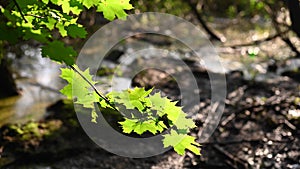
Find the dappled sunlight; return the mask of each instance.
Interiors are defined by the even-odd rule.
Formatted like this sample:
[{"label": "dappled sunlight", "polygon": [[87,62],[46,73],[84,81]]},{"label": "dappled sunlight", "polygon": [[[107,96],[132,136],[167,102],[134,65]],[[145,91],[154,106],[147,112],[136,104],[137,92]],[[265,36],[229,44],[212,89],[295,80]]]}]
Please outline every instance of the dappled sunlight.
[{"label": "dappled sunlight", "polygon": [[253,168],[296,169],[300,168],[300,42],[300,0],[277,1],[243,0],[229,0],[225,1],[209,0],[198,1],[194,0],[74,0],[70,1],[56,0],[14,0],[0,2],[0,87],[0,168],[66,169],[71,168],[132,169],[233,168],[244,169]]}]

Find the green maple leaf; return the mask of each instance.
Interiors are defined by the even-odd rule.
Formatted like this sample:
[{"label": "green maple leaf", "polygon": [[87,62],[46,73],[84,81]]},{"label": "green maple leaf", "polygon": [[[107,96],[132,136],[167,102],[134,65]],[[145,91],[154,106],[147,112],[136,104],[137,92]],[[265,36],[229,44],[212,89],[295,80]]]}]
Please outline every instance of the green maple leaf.
[{"label": "green maple leaf", "polygon": [[141,135],[142,134],[147,131],[149,131],[154,134],[158,133],[156,132],[161,132],[165,129],[163,128],[167,128],[164,124],[160,123],[159,124],[154,121],[155,120],[140,121],[137,119],[131,119],[125,118],[125,121],[121,122],[119,122],[122,126],[123,132],[128,134],[132,132],[133,131],[136,133]]},{"label": "green maple leaf", "polygon": [[132,103],[133,100],[130,100],[128,91],[124,90],[126,91],[120,92],[118,92],[114,91],[108,94],[110,98],[111,97],[112,97],[114,102],[118,102],[117,103],[125,105],[127,109],[134,109],[135,107]]},{"label": "green maple leaf", "polygon": [[47,28],[52,31],[54,28],[56,21],[57,23],[56,19],[55,19],[51,17],[47,17],[47,21],[49,22],[43,22],[44,26],[45,24]]},{"label": "green maple leaf", "polygon": [[128,134],[132,132],[133,131],[135,126],[137,125],[135,124],[139,121],[136,119],[124,119],[126,120],[122,122],[118,122],[122,125],[122,128],[124,133],[128,133]]},{"label": "green maple leaf", "polygon": [[[91,91],[90,89],[91,87],[88,82],[83,79],[78,73],[74,72],[74,70],[67,68],[61,68],[61,74],[60,76],[61,78],[66,80],[69,84],[65,86],[65,88],[63,90],[65,89],[66,92],[62,93],[65,94],[68,98],[72,99],[75,96],[84,96],[93,92],[81,92],[81,90],[87,91]],[[92,77],[89,72],[89,69],[84,70],[86,71],[82,71],[77,67],[79,66],[74,66],[74,68],[78,71],[90,82],[94,85],[97,82],[93,81]]]},{"label": "green maple leaf", "polygon": [[67,63],[65,64],[70,65],[74,64],[74,58],[77,54],[77,52],[71,47],[66,47],[63,42],[57,41],[55,39],[55,41],[48,43],[48,45],[43,46],[42,49],[42,56],[44,57],[48,57],[51,59],[55,61],[62,62]]},{"label": "green maple leaf", "polygon": [[175,102],[167,101],[166,103],[165,101],[164,113],[167,114],[168,119],[170,119],[173,123],[176,122],[179,117],[180,114],[183,113],[182,108],[177,106],[176,105],[177,102]]},{"label": "green maple leaf", "polygon": [[71,10],[70,6],[70,2],[65,0],[58,0],[57,3],[60,7],[61,6],[64,13],[69,14],[69,13]]},{"label": "green maple leaf", "polygon": [[78,15],[83,11],[83,7],[82,3],[77,0],[71,0],[70,3],[70,10],[73,14]]},{"label": "green maple leaf", "polygon": [[96,111],[94,110],[96,109],[92,109],[91,116],[91,122],[96,123],[97,123],[96,119],[98,118],[98,115]]},{"label": "green maple leaf", "polygon": [[59,0],[50,0],[53,4],[58,5]]},{"label": "green maple leaf", "polygon": [[199,149],[200,144],[196,142],[195,143],[195,138],[186,134],[178,134],[176,131],[172,130],[171,130],[170,134],[162,135],[164,136],[163,143],[165,148],[171,146],[172,146],[177,153],[181,155],[184,155],[185,151],[185,149],[187,149],[191,151],[197,155],[200,155],[200,147]]},{"label": "green maple leaf", "polygon": [[143,88],[134,87],[136,88],[128,90],[128,92],[130,95],[129,94],[130,99],[135,100],[142,99],[147,96],[151,93],[153,89],[146,90]]},{"label": "green maple leaf", "polygon": [[114,97],[114,101],[120,104],[121,104],[125,105],[127,109],[132,109],[137,108],[141,113],[145,108],[145,106],[147,106],[147,98],[144,97],[147,97],[152,91],[152,89],[146,91],[144,88],[133,88],[135,89],[130,89],[120,92],[112,92],[108,95],[112,95],[110,96]]},{"label": "green maple leaf", "polygon": [[72,24],[67,27],[67,31],[68,35],[74,38],[78,37],[81,38],[85,38],[87,33],[86,30],[82,27],[77,26],[79,25]]},{"label": "green maple leaf", "polygon": [[100,0],[82,0],[82,4],[88,9],[92,7],[93,6],[95,6],[99,4],[100,2]]},{"label": "green maple leaf", "polygon": [[[91,114],[92,119],[91,121],[96,123],[96,119],[98,116],[95,110],[94,103],[100,101],[100,97],[96,94],[94,90],[92,90],[90,84],[81,77],[78,73],[71,69],[66,68],[62,68],[61,70],[62,72],[60,77],[66,80],[69,83],[64,88],[59,91],[70,99],[76,99],[76,104],[81,104],[83,107],[92,109]],[[94,85],[96,82],[93,81],[88,69],[84,70],[86,71],[82,71],[76,66],[74,66],[76,70],[80,72],[86,79]]]},{"label": "green maple leaf", "polygon": [[193,120],[191,119],[186,118],[186,114],[182,112],[181,112],[176,120],[176,121],[173,122],[174,124],[177,128],[178,129],[182,129],[195,128],[196,126]]},{"label": "green maple leaf", "polygon": [[158,111],[159,116],[162,116],[166,114],[168,117],[172,122],[176,122],[178,120],[179,116],[179,115],[183,113],[182,108],[177,106],[176,105],[177,102],[173,102],[166,97],[161,97],[161,95],[160,93],[156,93],[153,95],[149,96],[149,98],[153,106],[153,109]]},{"label": "green maple leaf", "polygon": [[[62,68],[61,71],[61,78],[66,80],[69,83],[60,91],[70,99],[76,98],[84,100],[86,99],[85,96],[91,93],[89,91],[90,86],[89,85],[79,74],[75,72],[71,69],[66,68]],[[83,72],[81,71],[80,73],[86,77],[87,79],[91,80],[91,78],[88,72],[89,72],[88,68],[87,70]],[[76,65],[76,70],[77,68],[79,72],[80,71],[77,67]],[[84,98],[79,98],[78,97],[82,97]]]},{"label": "green maple leaf", "polygon": [[78,15],[82,12],[83,9],[81,7],[77,6],[72,6],[71,5],[70,10],[73,14]]},{"label": "green maple leaf", "polygon": [[163,129],[163,128],[155,123],[155,121],[151,120],[147,120],[149,121],[144,121],[136,124],[139,124],[135,126],[134,131],[135,132],[138,134],[141,134],[147,131],[149,131],[153,134],[156,134],[158,130],[159,131],[162,131]]},{"label": "green maple leaf", "polygon": [[99,12],[103,12],[104,17],[109,20],[111,20],[115,19],[116,15],[119,19],[125,19],[127,15],[124,10],[128,10],[133,9],[133,6],[128,2],[131,0],[102,0],[100,4],[97,7],[97,11]]},{"label": "green maple leaf", "polygon": [[54,26],[59,30],[59,34],[60,33],[62,37],[66,37],[67,35],[67,30],[66,32],[65,27],[63,23],[61,22],[56,22],[58,23]]},{"label": "green maple leaf", "polygon": [[152,104],[155,108],[156,109],[159,111],[163,111],[164,108],[166,103],[166,102],[170,101],[166,98],[167,97],[163,98],[160,93],[155,93],[154,95],[150,95],[149,98]]}]

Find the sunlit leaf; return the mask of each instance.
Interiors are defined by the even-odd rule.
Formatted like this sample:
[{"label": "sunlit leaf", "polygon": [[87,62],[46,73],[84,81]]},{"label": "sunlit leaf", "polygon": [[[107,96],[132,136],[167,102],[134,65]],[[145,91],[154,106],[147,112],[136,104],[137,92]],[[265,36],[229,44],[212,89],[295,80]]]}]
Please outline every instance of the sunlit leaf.
[{"label": "sunlit leaf", "polygon": [[172,130],[171,130],[170,134],[162,135],[164,136],[163,143],[165,148],[170,146],[174,147],[174,149],[178,154],[183,155],[184,155],[185,151],[185,149],[187,149],[191,151],[197,155],[200,155],[200,144],[196,142],[194,137],[184,134],[178,134],[176,131]]},{"label": "sunlit leaf", "polygon": [[174,124],[177,128],[178,129],[184,129],[191,128],[195,128],[196,126],[193,120],[188,118],[187,118],[185,113],[181,112],[178,117],[178,119],[177,119],[173,122]]},{"label": "sunlit leaf", "polygon": [[70,2],[65,0],[58,0],[57,4],[62,7],[62,9],[64,13],[69,14],[69,13],[71,10],[70,6]]},{"label": "sunlit leaf", "polygon": [[57,20],[51,17],[48,17],[47,20],[47,22],[44,22],[44,23],[48,29],[52,31],[54,28],[55,24],[57,21]]},{"label": "sunlit leaf", "polygon": [[136,133],[141,135],[142,134],[147,131],[151,132],[152,134],[156,134],[159,130],[159,132],[163,131],[164,127],[163,126],[158,124],[153,120],[140,121],[136,119],[127,119],[126,117],[125,121],[121,122],[119,122],[122,126],[123,132],[128,134],[134,131]]},{"label": "sunlit leaf", "polygon": [[[96,119],[98,116],[95,109],[94,104],[95,103],[100,101],[100,97],[92,90],[90,84],[78,74],[78,73],[71,69],[66,68],[62,68],[61,78],[65,79],[68,83],[64,88],[59,91],[62,93],[70,99],[76,99],[75,103],[81,105],[86,108],[90,108],[91,110],[91,121],[96,123]],[[86,71],[82,71],[76,66],[74,66],[76,70],[80,72],[80,74],[84,76],[87,80],[93,84],[97,83],[93,81],[88,69],[84,70]]]},{"label": "sunlit leaf", "polygon": [[105,18],[109,20],[111,20],[115,19],[116,15],[119,19],[125,19],[127,15],[124,10],[128,10],[133,9],[133,6],[128,2],[131,0],[102,0],[100,4],[97,7],[97,11],[99,12],[103,12]]},{"label": "sunlit leaf", "polygon": [[68,36],[67,35],[67,30],[66,32],[65,27],[63,23],[62,22],[58,22],[55,27],[58,29],[62,37]]},{"label": "sunlit leaf", "polygon": [[82,4],[88,9],[92,7],[93,6],[95,6],[99,4],[100,2],[100,0],[82,0]]}]

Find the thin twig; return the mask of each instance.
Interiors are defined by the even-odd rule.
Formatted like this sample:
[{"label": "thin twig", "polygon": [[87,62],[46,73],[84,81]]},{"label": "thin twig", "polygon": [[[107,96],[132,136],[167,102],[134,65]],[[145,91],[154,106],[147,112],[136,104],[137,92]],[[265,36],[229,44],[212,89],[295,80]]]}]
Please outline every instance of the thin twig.
[{"label": "thin twig", "polygon": [[202,17],[200,12],[198,11],[197,6],[197,2],[195,3],[191,1],[193,0],[188,0],[186,1],[189,6],[191,9],[193,13],[197,18],[197,19],[205,30],[211,37],[213,39],[221,42],[225,42],[227,40],[223,37],[221,38],[218,36],[211,30]]},{"label": "thin twig", "polygon": [[26,14],[26,16],[32,16],[36,18],[44,19],[45,17],[37,15],[31,14]]},{"label": "thin twig", "polygon": [[223,126],[225,126],[236,117],[236,114],[232,113],[231,115],[226,118],[226,119],[221,122],[221,126],[225,127]]},{"label": "thin twig", "polygon": [[101,94],[100,93],[94,85],[84,76],[73,66],[71,65],[70,67],[77,73],[91,86],[98,96],[105,100],[105,102],[113,108],[113,109],[122,114],[115,106],[111,104],[109,100],[104,96]]},{"label": "thin twig", "polygon": [[282,40],[289,46],[291,50],[295,52],[298,57],[300,54],[300,53],[297,48],[290,39],[286,37],[282,37]]},{"label": "thin twig", "polygon": [[[274,26],[275,29],[278,33],[281,32],[279,25],[280,24],[277,20],[277,16],[272,9],[270,4],[264,1],[260,1],[263,2],[265,4],[264,7],[267,13],[271,16],[272,22]],[[282,36],[284,35],[286,34],[284,34],[280,36],[283,41],[289,46],[291,50],[295,52],[298,57],[300,54],[300,53],[297,48],[297,47],[294,46],[294,45],[287,36]]]},{"label": "thin twig", "polygon": [[248,168],[247,164],[247,160],[246,162],[245,160],[238,157],[236,157],[229,152],[224,149],[221,147],[217,145],[214,145],[213,148],[214,148],[221,153],[227,157],[234,162],[233,166],[231,167],[238,168],[237,163],[244,167],[244,168]]},{"label": "thin twig", "polygon": [[25,17],[24,14],[23,14],[21,9],[19,5],[16,0],[14,0],[14,2],[18,9],[21,15],[21,16],[25,22],[25,23],[29,23],[28,22]]}]

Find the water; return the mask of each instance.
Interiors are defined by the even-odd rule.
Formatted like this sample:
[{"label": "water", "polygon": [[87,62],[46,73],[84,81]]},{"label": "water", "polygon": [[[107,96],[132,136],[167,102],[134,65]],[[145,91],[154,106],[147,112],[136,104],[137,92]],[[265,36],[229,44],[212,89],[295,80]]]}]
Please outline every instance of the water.
[{"label": "water", "polygon": [[[0,100],[0,126],[7,123],[22,123],[31,120],[40,120],[45,114],[47,107],[63,97],[58,91],[64,86],[64,81],[59,78],[60,70],[60,65],[46,58],[41,58],[41,53],[39,48],[23,45],[24,56],[19,59],[12,52],[7,55],[14,60],[12,67],[18,88],[22,89],[22,95],[14,97],[5,98]],[[282,47],[282,43],[274,42],[267,42],[259,46],[260,51],[255,59],[248,58],[247,52],[251,47],[248,46],[235,49],[227,47],[220,47],[216,44],[216,48],[219,53],[221,62],[226,72],[237,70],[243,71],[246,79],[250,80],[253,78],[258,81],[263,81],[270,78],[275,78],[288,68],[293,69],[300,66],[300,60],[291,60],[285,67],[279,68],[274,74],[267,71],[267,62],[269,58],[264,56],[271,56],[285,58],[291,55],[286,51],[287,47]],[[113,63],[108,61],[104,65],[113,65],[109,67],[115,67],[119,66],[121,72],[131,71],[129,65],[133,62],[138,64],[143,62],[138,61],[134,62],[134,58],[130,59],[129,55],[133,53],[137,50],[156,48],[167,50],[169,55],[174,58],[189,59],[196,61],[199,66],[203,66],[203,62],[196,57],[190,49],[177,41],[169,38],[165,38],[167,43],[171,42],[171,45],[163,45],[159,46],[147,41],[134,39],[126,40],[123,41],[115,47],[126,53],[119,59],[119,63]],[[261,38],[273,33],[272,29],[268,32],[269,26],[258,31],[244,31],[241,28],[242,25],[235,25],[231,27],[222,28],[224,34],[228,40],[228,45],[243,43],[245,39],[249,39]],[[106,77],[96,78],[101,82],[97,87],[105,93],[112,90],[120,90],[131,87],[131,77],[117,76],[112,77]],[[98,55],[97,51],[105,51],[105,46],[96,45],[94,50],[92,46],[86,53],[87,57],[94,57]],[[148,59],[156,55],[150,50],[143,54],[142,59]],[[157,37],[153,36],[149,40],[158,40],[164,44],[164,37]],[[205,56],[205,50],[200,46],[197,52]],[[212,64],[211,71],[214,71],[214,67]],[[219,29],[216,23],[216,29]]]},{"label": "water", "polygon": [[41,53],[39,48],[33,48],[27,45],[24,45],[21,47],[25,54],[20,59],[16,58],[15,54],[11,53],[7,54],[9,58],[14,60],[13,63],[12,68],[16,82],[18,88],[21,89],[21,95],[2,99],[0,101],[0,126],[7,123],[23,123],[32,120],[38,120],[42,118],[45,114],[47,107],[63,97],[59,94],[59,90],[63,85],[63,81],[59,78],[60,70],[59,71],[60,65],[51,61],[50,59],[41,57]]}]

